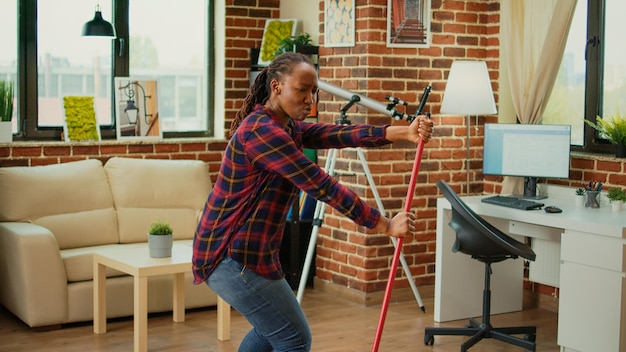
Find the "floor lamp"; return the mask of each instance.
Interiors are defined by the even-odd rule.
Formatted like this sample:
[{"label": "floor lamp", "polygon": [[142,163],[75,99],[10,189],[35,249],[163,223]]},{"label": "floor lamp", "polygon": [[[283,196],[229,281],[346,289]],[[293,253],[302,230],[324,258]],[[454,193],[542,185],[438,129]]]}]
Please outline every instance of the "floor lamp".
[{"label": "floor lamp", "polygon": [[459,60],[453,62],[449,74],[440,111],[441,114],[447,114],[462,115],[466,116],[467,135],[466,156],[466,191],[469,196],[470,192],[470,115],[491,115],[497,113],[491,82],[485,61],[469,61]]}]

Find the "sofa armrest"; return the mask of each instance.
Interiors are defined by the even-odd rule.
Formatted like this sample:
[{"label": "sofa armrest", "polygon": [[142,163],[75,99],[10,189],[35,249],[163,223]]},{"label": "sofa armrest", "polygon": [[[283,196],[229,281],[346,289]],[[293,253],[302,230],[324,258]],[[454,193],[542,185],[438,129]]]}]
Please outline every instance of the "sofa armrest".
[{"label": "sofa armrest", "polygon": [[67,295],[68,295],[66,274],[56,239],[48,229],[31,223],[21,222],[0,222],[0,284],[0,303],[27,324],[32,327],[55,325],[66,322],[68,311]]}]

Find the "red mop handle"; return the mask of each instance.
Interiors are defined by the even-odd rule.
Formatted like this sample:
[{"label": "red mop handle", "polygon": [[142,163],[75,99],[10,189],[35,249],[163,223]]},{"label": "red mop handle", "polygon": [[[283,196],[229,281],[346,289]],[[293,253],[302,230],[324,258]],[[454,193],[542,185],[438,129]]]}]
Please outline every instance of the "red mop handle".
[{"label": "red mop handle", "polygon": [[[395,250],[384,297],[375,338],[372,350],[372,352],[377,352],[379,347],[385,320],[387,312],[397,268],[401,253],[402,253],[403,239],[401,236],[397,241]],[[424,147],[424,141],[420,138],[418,145],[415,158],[404,208],[405,212],[409,212],[411,209],[411,205],[414,193]]]}]

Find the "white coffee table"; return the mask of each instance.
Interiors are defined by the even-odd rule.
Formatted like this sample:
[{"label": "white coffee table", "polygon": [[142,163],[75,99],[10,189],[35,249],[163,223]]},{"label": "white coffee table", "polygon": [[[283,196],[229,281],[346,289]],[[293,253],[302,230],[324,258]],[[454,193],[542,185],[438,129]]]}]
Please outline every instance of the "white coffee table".
[{"label": "white coffee table", "polygon": [[[168,258],[150,258],[147,244],[143,246],[105,251],[101,251],[93,254],[94,302],[94,334],[106,333],[106,266],[118,270],[133,276],[134,280],[134,352],[147,351],[147,312],[148,277],[153,276],[174,274],[173,297],[173,322],[184,322],[185,318],[184,289],[184,277],[186,272],[190,272],[191,268],[192,249],[189,245],[175,244],[172,251],[172,256]],[[230,306],[218,296],[217,313],[217,337],[219,341],[230,340]]]}]

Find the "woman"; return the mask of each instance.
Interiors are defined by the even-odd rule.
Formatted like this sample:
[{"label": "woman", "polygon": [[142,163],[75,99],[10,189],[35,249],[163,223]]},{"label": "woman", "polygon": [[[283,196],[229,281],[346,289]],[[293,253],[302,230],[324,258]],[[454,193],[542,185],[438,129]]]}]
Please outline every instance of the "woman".
[{"label": "woman", "polygon": [[324,201],[360,225],[391,236],[406,236],[414,227],[415,217],[411,213],[401,212],[390,220],[364,202],[353,192],[340,184],[304,155],[301,148],[377,147],[401,140],[416,142],[421,138],[428,141],[433,123],[421,115],[410,126],[334,125],[302,122],[310,114],[317,92],[317,71],[307,56],[296,53],[285,53],[276,58],[257,77],[241,109],[236,115],[230,130],[231,138],[225,152],[217,180],[208,199],[194,238],[193,267],[196,285],[205,281],[210,288],[248,319],[253,328],[243,339],[238,351],[309,351],[311,347],[311,333],[306,319],[292,290],[284,278],[279,259],[279,251],[288,212],[300,189],[317,200]]}]

